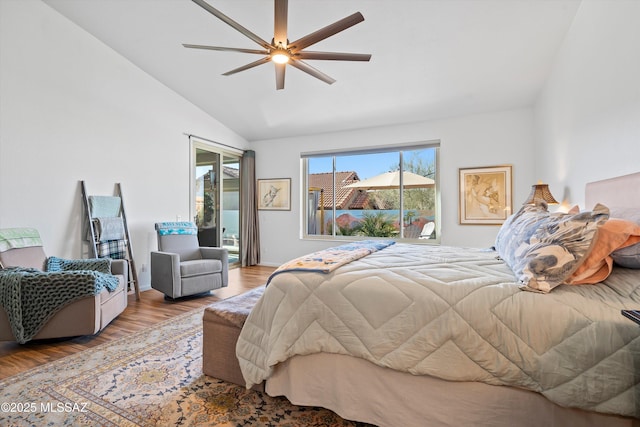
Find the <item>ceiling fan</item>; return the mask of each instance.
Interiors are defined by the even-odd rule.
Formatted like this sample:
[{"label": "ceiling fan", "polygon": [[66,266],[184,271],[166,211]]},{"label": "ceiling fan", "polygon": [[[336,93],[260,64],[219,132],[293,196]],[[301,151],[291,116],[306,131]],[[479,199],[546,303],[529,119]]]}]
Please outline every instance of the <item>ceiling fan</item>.
[{"label": "ceiling fan", "polygon": [[355,61],[370,61],[371,54],[306,51],[306,48],[365,20],[360,11],[353,14],[290,43],[287,37],[287,24],[288,0],[275,0],[274,25],[274,35],[271,43],[269,43],[210,5],[203,0],[191,0],[262,47],[263,50],[188,44],[182,44],[187,48],[237,52],[264,55],[261,59],[222,74],[227,76],[270,62],[274,62],[276,77],[276,90],[284,89],[285,71],[287,63],[288,64],[329,84],[335,83],[334,79],[309,65],[302,60],[332,60]]}]

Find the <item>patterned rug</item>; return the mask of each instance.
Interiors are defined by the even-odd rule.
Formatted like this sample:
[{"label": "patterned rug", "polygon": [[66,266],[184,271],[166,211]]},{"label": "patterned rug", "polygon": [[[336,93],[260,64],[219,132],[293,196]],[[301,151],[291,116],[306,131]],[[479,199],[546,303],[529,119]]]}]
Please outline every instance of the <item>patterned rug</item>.
[{"label": "patterned rug", "polygon": [[327,409],[291,405],[285,398],[276,398],[204,375],[202,371],[202,309],[180,316],[116,341],[93,348],[0,381],[0,425],[5,426],[224,426],[363,426],[367,424],[346,421]]}]

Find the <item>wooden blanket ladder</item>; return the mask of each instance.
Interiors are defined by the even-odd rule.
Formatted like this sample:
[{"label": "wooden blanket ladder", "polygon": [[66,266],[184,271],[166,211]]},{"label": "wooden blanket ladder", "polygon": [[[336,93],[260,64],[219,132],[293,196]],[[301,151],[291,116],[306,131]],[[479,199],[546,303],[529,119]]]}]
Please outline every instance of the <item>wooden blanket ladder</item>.
[{"label": "wooden blanket ladder", "polygon": [[[121,217],[124,229],[124,241],[126,248],[124,259],[127,260],[129,277],[128,288],[129,290],[133,289],[135,291],[136,299],[140,299],[139,283],[136,270],[128,227],[122,192],[120,183],[116,183],[115,186],[114,196],[120,199],[119,213],[118,216]],[[87,241],[89,245],[89,256],[93,256],[94,258],[105,257],[98,249],[101,243],[97,238],[95,219],[92,215],[91,205],[84,181],[80,181],[81,183],[82,196],[85,214],[84,219],[85,225],[82,230],[86,230],[87,237],[82,239]]]}]

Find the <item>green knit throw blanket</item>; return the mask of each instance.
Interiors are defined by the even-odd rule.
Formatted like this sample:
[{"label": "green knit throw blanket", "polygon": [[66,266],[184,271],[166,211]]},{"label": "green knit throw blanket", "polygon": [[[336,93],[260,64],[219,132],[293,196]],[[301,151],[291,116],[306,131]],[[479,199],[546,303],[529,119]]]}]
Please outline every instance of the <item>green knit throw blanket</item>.
[{"label": "green knit throw blanket", "polygon": [[114,292],[118,285],[118,277],[98,271],[85,270],[49,271],[45,272],[35,269],[18,267],[0,270],[0,305],[4,308],[8,315],[12,330],[17,342],[22,344],[32,339],[51,317],[65,306],[84,297],[98,295],[104,288]]}]

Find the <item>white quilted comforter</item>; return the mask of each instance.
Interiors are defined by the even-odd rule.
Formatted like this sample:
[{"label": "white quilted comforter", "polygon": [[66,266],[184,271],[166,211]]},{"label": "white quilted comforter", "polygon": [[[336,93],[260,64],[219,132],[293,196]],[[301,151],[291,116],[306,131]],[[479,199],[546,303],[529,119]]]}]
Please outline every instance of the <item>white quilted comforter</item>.
[{"label": "white quilted comforter", "polygon": [[306,272],[281,273],[274,278],[244,324],[237,346],[237,355],[248,387],[269,377],[275,365],[293,356],[322,352],[345,354],[362,358],[378,365],[418,375],[426,374],[452,381],[473,381],[524,388],[538,392],[560,405],[640,418],[640,327],[620,314],[620,309],[640,309],[640,270],[617,269],[602,285],[560,286],[548,295],[519,290],[510,269],[489,250],[397,244],[344,266],[329,274]]}]

